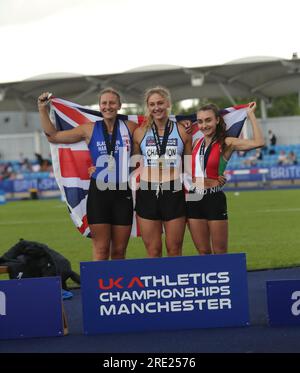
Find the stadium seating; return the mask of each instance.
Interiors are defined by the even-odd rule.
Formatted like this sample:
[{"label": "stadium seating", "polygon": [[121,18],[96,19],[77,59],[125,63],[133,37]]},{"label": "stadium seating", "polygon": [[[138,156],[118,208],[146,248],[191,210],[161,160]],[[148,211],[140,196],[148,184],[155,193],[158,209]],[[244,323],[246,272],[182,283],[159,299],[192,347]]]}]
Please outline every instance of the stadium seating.
[{"label": "stadium seating", "polygon": [[256,153],[256,150],[252,150],[248,152],[243,156],[239,156],[237,152],[234,152],[228,164],[227,168],[228,170],[241,169],[247,169],[255,167],[261,168],[265,168],[274,167],[278,166],[278,158],[280,151],[285,151],[286,155],[287,154],[292,151],[294,152],[299,164],[300,162],[300,144],[293,144],[289,145],[278,145],[273,147],[274,154],[269,154],[269,148],[262,149],[262,159],[256,161],[256,165],[245,165],[245,161],[251,157],[254,157]]},{"label": "stadium seating", "polygon": [[38,162],[34,160],[29,161],[32,168],[33,169],[29,169],[23,168],[19,160],[0,160],[0,179],[1,181],[4,171],[4,167],[8,165],[9,165],[9,173],[12,175],[7,177],[10,179],[25,179],[29,180],[38,178],[39,179],[51,177],[52,169],[53,168],[49,167],[49,171],[40,171],[39,168],[40,168]]}]

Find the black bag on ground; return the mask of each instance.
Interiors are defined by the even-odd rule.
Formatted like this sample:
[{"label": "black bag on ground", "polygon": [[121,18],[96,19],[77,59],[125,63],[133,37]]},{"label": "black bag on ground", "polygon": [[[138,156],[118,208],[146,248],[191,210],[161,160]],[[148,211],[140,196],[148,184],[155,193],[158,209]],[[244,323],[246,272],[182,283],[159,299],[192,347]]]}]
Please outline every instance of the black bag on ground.
[{"label": "black bag on ground", "polygon": [[72,270],[69,260],[59,253],[44,244],[37,242],[24,240],[22,239],[7,251],[0,259],[0,265],[8,266],[9,275],[10,279],[17,279],[33,277],[42,277],[61,276],[62,283],[62,287],[64,290],[68,290],[66,283],[67,279],[70,278],[79,285],[80,283],[80,276]]}]

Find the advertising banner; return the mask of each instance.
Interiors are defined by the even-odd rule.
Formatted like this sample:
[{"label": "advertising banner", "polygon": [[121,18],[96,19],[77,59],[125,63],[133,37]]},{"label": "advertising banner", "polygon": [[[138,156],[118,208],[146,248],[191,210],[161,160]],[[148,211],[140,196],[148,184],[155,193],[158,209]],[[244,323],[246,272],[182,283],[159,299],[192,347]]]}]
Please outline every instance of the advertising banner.
[{"label": "advertising banner", "polygon": [[37,337],[52,336],[64,336],[62,310],[61,284],[60,277],[51,277],[47,278],[38,278],[15,280],[0,280],[0,339]]},{"label": "advertising banner", "polygon": [[267,281],[267,291],[268,311],[269,323],[271,326],[282,325],[300,325],[300,280],[277,280],[275,281]]},{"label": "advertising banner", "polygon": [[89,334],[138,331],[155,330],[205,328],[218,327],[241,326],[249,325],[248,297],[246,262],[245,254],[227,254],[223,255],[197,256],[119,260],[109,261],[81,262],[81,280],[84,332]]}]

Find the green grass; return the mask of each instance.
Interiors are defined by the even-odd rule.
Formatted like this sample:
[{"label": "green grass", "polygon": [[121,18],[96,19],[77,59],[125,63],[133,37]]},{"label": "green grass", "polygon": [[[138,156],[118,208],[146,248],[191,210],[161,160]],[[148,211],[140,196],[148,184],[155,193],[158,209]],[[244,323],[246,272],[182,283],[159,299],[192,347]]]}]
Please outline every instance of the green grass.
[{"label": "green grass", "polygon": [[[300,265],[300,232],[299,228],[300,208],[300,190],[280,190],[276,191],[241,192],[237,197],[234,193],[227,193],[229,216],[229,252],[233,253],[240,252],[245,252],[247,256],[247,263],[248,269],[276,268]],[[64,204],[59,200],[51,200],[23,201],[9,202],[5,205],[0,206],[0,256],[21,238],[39,241],[60,252],[70,260],[74,270],[79,271],[79,261],[91,261],[91,240],[82,237],[75,229]],[[145,249],[141,238],[131,238],[127,253],[127,258],[145,258]],[[184,242],[184,255],[197,255],[188,231],[187,230]]]}]

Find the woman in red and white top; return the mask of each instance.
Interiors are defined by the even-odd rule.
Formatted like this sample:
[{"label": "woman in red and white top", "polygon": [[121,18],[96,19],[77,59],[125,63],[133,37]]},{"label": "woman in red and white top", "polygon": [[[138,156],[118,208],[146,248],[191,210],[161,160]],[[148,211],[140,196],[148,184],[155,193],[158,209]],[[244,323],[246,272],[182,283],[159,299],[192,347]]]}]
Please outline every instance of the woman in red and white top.
[{"label": "woman in red and white top", "polygon": [[252,126],[253,137],[250,139],[243,139],[232,137],[226,137],[225,124],[217,106],[213,104],[209,104],[200,108],[197,113],[197,124],[204,137],[193,144],[193,169],[197,171],[193,178],[193,182],[196,187],[189,197],[196,197],[187,199],[187,214],[191,235],[194,243],[197,249],[200,254],[221,254],[227,252],[228,240],[228,222],[226,197],[220,186],[219,176],[223,175],[228,161],[234,151],[246,151],[264,146],[264,137],[260,126],[257,121],[254,113],[256,108],[256,102],[250,102],[247,109],[247,114]]}]

